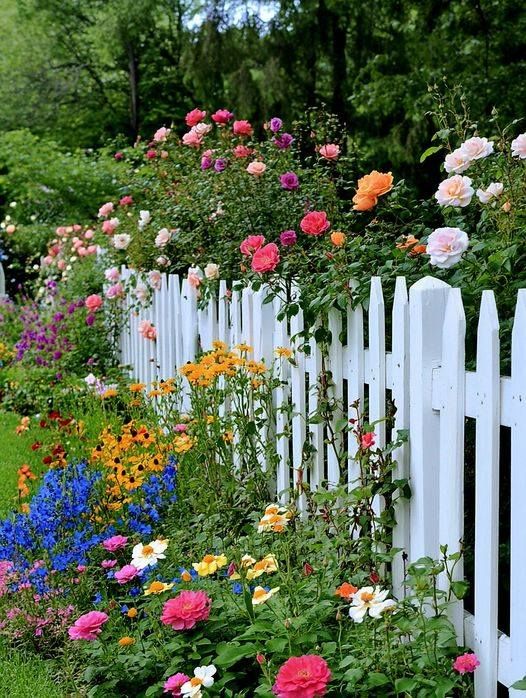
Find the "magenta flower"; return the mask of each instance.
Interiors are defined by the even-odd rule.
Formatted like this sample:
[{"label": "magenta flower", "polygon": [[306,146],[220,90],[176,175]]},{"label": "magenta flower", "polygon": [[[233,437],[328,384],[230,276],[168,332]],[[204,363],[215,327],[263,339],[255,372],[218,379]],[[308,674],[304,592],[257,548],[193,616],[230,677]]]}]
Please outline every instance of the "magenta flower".
[{"label": "magenta flower", "polygon": [[181,690],[182,685],[188,681],[190,681],[190,677],[183,673],[179,672],[178,673],[169,677],[164,684],[164,693],[169,693],[175,697],[181,696]]},{"label": "magenta flower", "polygon": [[214,164],[214,170],[219,173],[225,170],[227,166],[227,161],[223,158],[217,158]]},{"label": "magenta flower", "polygon": [[291,145],[294,140],[291,134],[287,133],[283,133],[274,137],[273,140],[274,144],[280,149],[288,149]]},{"label": "magenta flower", "polygon": [[283,123],[281,119],[278,117],[274,117],[270,119],[269,126],[270,130],[274,133],[276,133],[280,131],[282,127]]},{"label": "magenta flower", "polygon": [[103,624],[109,620],[109,616],[105,613],[97,611],[92,611],[79,617],[75,622],[73,626],[69,628],[68,633],[71,640],[84,640],[91,641],[96,640],[99,634],[101,633]]},{"label": "magenta flower", "polygon": [[139,573],[139,569],[133,565],[129,564],[124,566],[119,570],[115,574],[115,578],[119,584],[123,585],[131,581],[137,577]]},{"label": "magenta flower", "polygon": [[211,116],[212,120],[219,126],[224,126],[232,119],[234,115],[226,109],[219,109]]},{"label": "magenta flower", "polygon": [[297,233],[293,230],[287,230],[280,233],[280,241],[283,246],[293,246],[297,241]]},{"label": "magenta flower", "polygon": [[480,664],[477,655],[473,653],[466,653],[456,658],[453,664],[453,669],[461,674],[469,673],[473,673]]},{"label": "magenta flower", "polygon": [[297,175],[293,172],[286,172],[280,176],[280,180],[282,188],[286,190],[296,190],[299,186],[299,180]]},{"label": "magenta flower", "polygon": [[107,539],[102,542],[102,546],[109,552],[115,552],[125,547],[128,541],[127,537],[120,535],[116,535]]}]

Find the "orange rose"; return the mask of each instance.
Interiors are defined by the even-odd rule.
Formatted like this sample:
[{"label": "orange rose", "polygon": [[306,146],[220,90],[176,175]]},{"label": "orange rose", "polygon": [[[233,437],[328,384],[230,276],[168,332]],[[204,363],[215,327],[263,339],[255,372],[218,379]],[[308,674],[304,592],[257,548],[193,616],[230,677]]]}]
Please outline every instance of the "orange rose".
[{"label": "orange rose", "polygon": [[366,175],[359,180],[358,181],[358,193],[364,195],[377,197],[388,193],[393,187],[393,177],[391,173],[381,173],[375,170],[373,170],[370,174]]},{"label": "orange rose", "polygon": [[331,241],[335,246],[340,247],[344,245],[346,241],[346,236],[343,232],[335,231],[333,232],[332,232],[330,237]]},{"label": "orange rose", "polygon": [[353,198],[354,205],[353,209],[357,211],[367,211],[371,209],[376,205],[377,201],[377,197],[365,194],[358,191]]},{"label": "orange rose", "polygon": [[358,591],[358,588],[347,582],[345,582],[337,588],[334,594],[341,598],[348,601],[352,599],[353,595]]}]

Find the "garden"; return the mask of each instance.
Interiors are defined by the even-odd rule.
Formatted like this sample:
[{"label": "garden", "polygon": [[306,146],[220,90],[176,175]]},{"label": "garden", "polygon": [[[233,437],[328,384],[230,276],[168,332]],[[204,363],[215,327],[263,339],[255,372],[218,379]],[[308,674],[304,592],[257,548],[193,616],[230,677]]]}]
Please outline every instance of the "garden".
[{"label": "garden", "polygon": [[[354,2],[256,8],[184,11],[181,4],[162,3],[165,23],[148,3],[86,3],[86,9],[32,0],[20,16],[15,6],[4,12],[7,24],[23,23],[44,71],[49,89],[20,79],[20,88],[48,109],[47,90],[60,105],[50,133],[42,117],[27,118],[28,104],[6,90],[0,122],[0,271],[0,396],[0,696],[125,697],[430,698],[520,696],[526,687],[520,590],[526,580],[519,508],[520,464],[526,421],[521,398],[526,379],[522,362],[526,243],[526,104],[518,86],[514,105],[491,91],[490,69],[502,64],[499,42],[486,38],[486,104],[473,83],[474,69],[464,65],[463,86],[447,82],[454,60],[442,54],[444,80],[423,63],[424,85],[405,77],[420,101],[410,107],[401,86],[387,85],[373,28],[363,32],[373,49],[366,71],[371,92],[354,90],[337,52],[357,60],[341,34],[357,39]],[[300,36],[313,25],[314,56],[302,45],[309,76],[297,67],[297,93],[284,86],[286,28]],[[16,59],[18,75],[30,77],[28,49],[10,38],[11,56],[0,56],[0,75]],[[429,50],[438,52],[448,22],[463,20],[461,2],[435,20]],[[417,3],[405,3],[403,26],[421,27],[433,18]],[[483,497],[490,498],[487,568],[480,564]],[[218,39],[238,47],[242,69],[235,79]],[[387,133],[378,115],[391,99],[406,113],[392,116]],[[439,493],[423,489],[419,476],[437,465]],[[398,32],[397,8],[385,7],[378,26]],[[50,49],[41,33],[46,26],[69,32],[69,46],[54,32]],[[416,109],[410,138],[397,142],[411,108]],[[410,421],[429,390],[429,417]],[[484,462],[495,478],[481,496]],[[94,28],[103,24],[114,41],[103,45]],[[499,18],[523,26],[525,12]],[[493,348],[484,343],[484,329],[493,323]],[[364,106],[369,98],[376,126],[368,125]],[[444,327],[438,356],[430,338]],[[62,62],[80,78],[75,92]],[[418,320],[424,329],[421,349],[414,338]],[[475,53],[483,30],[467,26],[473,32]],[[431,509],[437,523],[427,544]],[[164,90],[171,78],[180,96]],[[510,60],[508,79],[521,64]],[[14,128],[8,109],[21,114]],[[387,54],[404,63],[392,45]],[[225,59],[215,73],[213,56]],[[419,527],[426,545],[415,544]],[[314,93],[306,82],[316,73]]]}]

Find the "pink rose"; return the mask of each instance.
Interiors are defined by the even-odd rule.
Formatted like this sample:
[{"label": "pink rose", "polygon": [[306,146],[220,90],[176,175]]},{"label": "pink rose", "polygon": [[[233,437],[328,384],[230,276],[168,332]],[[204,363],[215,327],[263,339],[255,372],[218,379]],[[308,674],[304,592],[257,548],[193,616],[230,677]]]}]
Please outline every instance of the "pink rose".
[{"label": "pink rose", "polygon": [[513,157],[517,157],[521,159],[526,159],[526,133],[522,133],[513,140],[511,144],[511,153]]},{"label": "pink rose", "polygon": [[467,249],[469,245],[469,239],[466,233],[459,228],[451,227],[437,228],[428,238],[426,252],[430,257],[430,264],[437,266],[439,268],[449,268],[460,261],[463,254]]},{"label": "pink rose", "polygon": [[126,206],[131,205],[133,204],[133,200],[132,196],[128,195],[125,195],[120,199],[119,204],[121,206]]},{"label": "pink rose", "polygon": [[185,121],[189,127],[193,127],[200,123],[206,116],[206,111],[203,111],[197,108],[195,108],[186,114]]},{"label": "pink rose", "polygon": [[124,297],[125,294],[123,285],[119,282],[116,283],[108,288],[105,295],[109,299],[113,299],[120,298]]},{"label": "pink rose", "polygon": [[84,238],[87,240],[92,240],[95,234],[93,230],[87,230],[84,234]]},{"label": "pink rose", "polygon": [[277,245],[273,243],[269,243],[256,251],[253,256],[251,266],[252,270],[259,273],[262,273],[270,271],[274,271],[279,263],[280,259],[279,251]]},{"label": "pink rose", "polygon": [[323,211],[311,211],[304,216],[300,223],[300,226],[303,232],[310,235],[319,235],[326,231],[330,227],[330,223],[327,219],[327,214]]},{"label": "pink rose", "polygon": [[108,235],[112,235],[115,230],[119,226],[120,222],[118,218],[111,218],[113,219],[105,220],[102,224],[102,232]]},{"label": "pink rose", "polygon": [[124,158],[124,154],[121,152],[116,152],[114,155],[114,159],[118,161],[122,160]]},{"label": "pink rose", "polygon": [[327,662],[321,657],[317,655],[304,655],[300,657],[290,657],[279,669],[273,689],[273,693],[279,698],[320,698],[326,695],[327,686],[331,679],[331,674]]},{"label": "pink rose", "polygon": [[266,166],[263,162],[257,161],[253,161],[247,166],[246,171],[250,174],[257,177],[261,176],[266,170]]},{"label": "pink rose", "polygon": [[189,285],[196,290],[200,285],[203,278],[203,273],[199,267],[191,267],[188,271],[187,277]]},{"label": "pink rose", "polygon": [[473,673],[480,664],[477,656],[473,653],[466,653],[456,658],[453,664],[453,669],[461,674],[469,673]]},{"label": "pink rose", "polygon": [[227,124],[233,117],[233,113],[232,113],[225,109],[219,109],[211,116],[212,120],[219,126],[223,126]]},{"label": "pink rose", "polygon": [[92,294],[85,299],[85,305],[87,309],[91,312],[95,312],[103,305],[103,301],[100,295],[96,294]]},{"label": "pink rose", "polygon": [[92,611],[79,617],[75,622],[73,626],[69,628],[68,633],[71,640],[84,640],[91,641],[96,640],[99,634],[101,633],[103,624],[109,620],[109,616],[105,613],[97,611]]},{"label": "pink rose", "polygon": [[475,191],[471,186],[472,180],[468,177],[457,174],[441,182],[435,195],[438,204],[443,206],[466,207],[470,202]]},{"label": "pink rose", "polygon": [[192,629],[200,621],[204,621],[209,618],[211,605],[212,601],[204,591],[181,591],[176,597],[167,601],[164,605],[161,620],[163,624],[171,626],[175,630],[183,630]]},{"label": "pink rose", "polygon": [[115,283],[115,282],[119,281],[120,277],[120,273],[118,268],[116,267],[112,267],[105,270],[104,274],[107,281]]},{"label": "pink rose", "polygon": [[155,290],[160,290],[162,282],[162,277],[161,273],[157,270],[153,270],[148,273],[148,282],[151,287]]},{"label": "pink rose", "polygon": [[128,538],[124,536],[120,535],[116,535],[107,539],[102,542],[102,546],[109,552],[115,552],[122,549],[126,546],[128,542]]},{"label": "pink rose", "polygon": [[104,204],[99,208],[98,215],[100,217],[107,217],[114,209],[114,205],[112,202],[108,202]]},{"label": "pink rose", "polygon": [[233,131],[234,135],[241,136],[251,136],[253,133],[253,128],[251,124],[246,120],[238,120],[233,122]]},{"label": "pink rose", "polygon": [[124,566],[119,570],[115,574],[115,578],[121,586],[131,581],[137,577],[140,571],[133,565],[129,564]]},{"label": "pink rose", "polygon": [[181,688],[184,683],[190,681],[190,677],[183,673],[180,672],[176,674],[169,677],[164,684],[164,693],[171,693],[172,696],[177,697],[181,696]]},{"label": "pink rose", "polygon": [[96,253],[97,251],[97,246],[95,245],[89,245],[87,248],[87,252],[91,255]]},{"label": "pink rose", "polygon": [[154,326],[147,320],[143,320],[139,322],[138,329],[139,334],[144,338],[152,341],[156,340],[157,336],[157,332]]},{"label": "pink rose", "polygon": [[327,144],[320,146],[318,151],[321,157],[328,160],[335,160],[339,157],[340,153],[340,147],[336,144]]},{"label": "pink rose", "polygon": [[361,448],[365,450],[370,448],[375,445],[375,436],[376,436],[374,432],[368,432],[364,434],[363,435],[361,439]]},{"label": "pink rose", "polygon": [[166,141],[167,138],[171,131],[171,130],[165,127],[161,127],[154,133],[153,140],[156,142],[162,142]]},{"label": "pink rose", "polygon": [[172,237],[172,233],[166,228],[160,230],[155,239],[155,247],[161,248],[167,245],[170,241]]},{"label": "pink rose", "polygon": [[147,159],[155,159],[157,156],[157,152],[153,149],[148,149],[145,155]]},{"label": "pink rose", "polygon": [[248,157],[253,153],[253,149],[250,148],[244,145],[239,144],[241,145],[237,145],[233,150],[233,153],[236,158],[244,158]]},{"label": "pink rose", "polygon": [[183,135],[182,141],[184,145],[195,148],[199,148],[202,143],[202,136],[192,129],[188,132]]},{"label": "pink rose", "polygon": [[117,563],[117,561],[115,560],[103,560],[101,563],[101,567],[104,569],[110,569],[114,567]]},{"label": "pink rose", "polygon": [[265,237],[261,235],[250,235],[241,243],[240,248],[241,253],[245,256],[251,256],[255,252],[262,247],[265,242]]}]

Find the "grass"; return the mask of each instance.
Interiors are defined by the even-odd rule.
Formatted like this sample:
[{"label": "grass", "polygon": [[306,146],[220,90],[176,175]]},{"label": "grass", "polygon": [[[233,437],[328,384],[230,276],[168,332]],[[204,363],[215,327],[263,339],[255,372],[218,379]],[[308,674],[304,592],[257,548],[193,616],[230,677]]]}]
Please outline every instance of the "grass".
[{"label": "grass", "polygon": [[[52,662],[10,650],[0,644],[0,695],[12,698],[63,698],[65,694],[56,684]],[[0,412],[0,481],[2,485],[0,489],[0,516],[4,516],[17,507],[17,470],[24,463],[28,464],[35,473],[40,473],[45,469],[41,462],[42,455],[31,450],[31,445],[34,441],[34,436],[27,432],[17,435],[15,430],[20,421],[18,416],[10,413]]]}]

